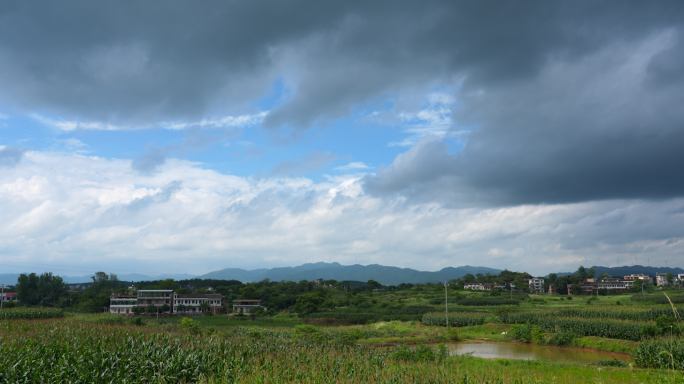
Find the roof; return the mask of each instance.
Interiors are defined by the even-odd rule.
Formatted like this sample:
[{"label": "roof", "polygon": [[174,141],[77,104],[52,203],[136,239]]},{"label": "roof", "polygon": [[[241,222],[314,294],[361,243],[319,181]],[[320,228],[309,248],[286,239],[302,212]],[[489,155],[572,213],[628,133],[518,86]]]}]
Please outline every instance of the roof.
[{"label": "roof", "polygon": [[178,294],[177,293],[176,298],[181,298],[186,299],[195,298],[216,299],[223,299],[223,296],[219,294]]},{"label": "roof", "polygon": [[135,295],[112,295],[111,298],[114,299],[137,299],[137,296]]},{"label": "roof", "polygon": [[17,292],[5,292],[4,295],[6,297],[12,297],[17,296]]}]

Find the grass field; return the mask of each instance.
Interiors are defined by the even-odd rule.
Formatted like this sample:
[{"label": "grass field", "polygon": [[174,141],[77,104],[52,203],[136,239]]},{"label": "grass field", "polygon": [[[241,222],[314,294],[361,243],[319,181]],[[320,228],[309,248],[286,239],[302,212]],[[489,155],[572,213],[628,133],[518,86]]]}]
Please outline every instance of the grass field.
[{"label": "grass field", "polygon": [[108,383],[131,382],[159,383],[180,382],[221,383],[396,383],[575,383],[580,382],[623,383],[675,383],[684,380],[680,373],[649,369],[604,367],[588,364],[542,361],[486,360],[465,356],[443,357],[437,347],[408,352],[390,348],[377,348],[349,345],[336,341],[335,335],[358,329],[390,335],[394,332],[410,330],[412,326],[405,324],[324,328],[312,327],[328,334],[325,339],[317,339],[289,327],[236,328],[211,325],[194,330],[186,330],[168,323],[137,326],[110,319],[109,315],[87,315],[60,319],[4,321],[0,323],[0,355],[4,357],[0,370],[0,383]]}]

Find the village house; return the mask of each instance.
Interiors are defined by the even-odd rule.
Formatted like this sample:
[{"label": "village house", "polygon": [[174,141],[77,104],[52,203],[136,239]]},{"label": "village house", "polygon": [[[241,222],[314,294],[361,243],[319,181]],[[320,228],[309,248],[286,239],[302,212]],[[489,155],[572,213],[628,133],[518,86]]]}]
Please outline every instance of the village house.
[{"label": "village house", "polygon": [[0,293],[0,301],[4,304],[11,301],[14,302],[18,303],[18,299],[17,294],[16,292],[3,292],[5,293]]},{"label": "village house", "polygon": [[[209,311],[213,314],[217,314],[220,313],[222,306],[222,302],[223,296],[219,294],[174,294],[174,302],[173,313],[196,313]],[[206,308],[202,308],[202,303],[206,303]]]},{"label": "village house", "polygon": [[137,296],[133,295],[112,295],[110,298],[110,313],[115,314],[132,314],[132,308],[137,305]]},{"label": "village house", "polygon": [[238,299],[233,301],[233,308],[234,312],[249,314],[253,310],[260,307],[267,311],[267,308],[261,305],[261,300],[252,300]]},{"label": "village house", "polygon": [[141,307],[146,308],[151,305],[158,308],[168,305],[168,313],[173,314],[182,314],[208,312],[213,314],[217,314],[221,312],[223,296],[219,294],[177,294],[172,290],[138,290],[136,295],[112,295],[110,298],[110,313],[124,315],[133,313],[133,307]]},{"label": "village house", "polygon": [[[582,290],[582,294],[593,295],[597,295],[599,290],[604,289],[608,291],[620,292],[624,292],[632,288],[634,281],[622,280],[618,278],[606,278],[600,281],[596,281],[596,279],[588,279],[581,283],[579,285]],[[567,285],[569,295],[572,295],[572,283]]]},{"label": "village house", "polygon": [[495,283],[467,283],[465,284],[464,285],[464,289],[493,291],[491,290],[495,289],[503,289],[504,287],[503,285]]},{"label": "village house", "polygon": [[633,274],[628,276],[624,276],[624,280],[627,281],[632,281],[641,280],[651,284],[652,280],[651,276],[646,275],[642,274]]},{"label": "village house", "polygon": [[543,293],[544,291],[544,278],[540,277],[534,277],[527,279],[527,284],[528,282],[530,292],[534,294]]}]

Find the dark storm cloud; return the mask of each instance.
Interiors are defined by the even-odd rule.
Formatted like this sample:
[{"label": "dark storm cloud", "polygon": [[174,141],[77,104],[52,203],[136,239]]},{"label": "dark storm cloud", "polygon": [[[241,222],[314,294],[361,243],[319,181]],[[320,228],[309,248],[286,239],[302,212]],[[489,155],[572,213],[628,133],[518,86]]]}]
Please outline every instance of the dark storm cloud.
[{"label": "dark storm cloud", "polygon": [[204,2],[200,5],[181,1],[106,3],[85,1],[47,2],[4,2],[0,9],[0,98],[23,110],[54,113],[61,117],[138,125],[173,120],[191,120],[211,113],[232,111],[266,92],[277,75],[293,88],[293,97],[266,118],[266,126],[292,125],[300,128],[348,114],[352,106],[382,94],[427,88],[435,83],[465,76],[470,87],[517,80],[534,75],[549,57],[559,56],[576,59],[618,39],[631,39],[671,26],[679,20],[682,2],[604,2],[586,1],[564,2],[532,1],[512,3],[489,1],[444,1],[329,2],[305,1]]},{"label": "dark storm cloud", "polygon": [[13,167],[17,165],[22,159],[27,149],[18,147],[10,146],[6,146],[0,150],[0,167]]},{"label": "dark storm cloud", "polygon": [[679,106],[684,98],[683,56],[674,49],[682,44],[682,34],[675,30],[665,30],[631,41],[621,41],[578,60],[551,60],[534,76],[521,83],[497,84],[481,91],[460,93],[461,105],[454,110],[453,118],[458,128],[473,127],[463,150],[455,154],[448,153],[447,147],[435,138],[424,139],[388,167],[365,180],[366,190],[375,195],[401,194],[415,201],[438,200],[457,205],[507,205],[549,203],[568,203],[593,200],[642,198],[661,199],[684,195],[684,180],[681,176],[684,163],[684,109]]},{"label": "dark storm cloud", "polygon": [[[684,1],[596,1],[549,2],[447,1],[326,2],[307,0],[187,3],[183,1],[106,3],[84,1],[52,2],[3,2],[0,13],[0,101],[23,111],[54,114],[63,119],[80,119],[132,127],[170,121],[191,122],[210,114],[241,113],[257,98],[269,93],[273,79],[281,78],[292,94],[264,118],[265,127],[302,129],[349,115],[357,104],[381,97],[423,92],[436,85],[451,84],[459,87],[454,129],[472,129],[463,151],[453,155],[432,139],[426,139],[385,170],[366,180],[366,190],[379,196],[402,194],[416,201],[438,200],[456,204],[490,204],[553,203],[618,198],[665,198],[684,194],[683,164],[684,131],[683,40]],[[153,148],[134,161],[133,168],[144,175],[156,172],[168,153]],[[283,163],[273,172],[292,175],[294,163]]]}]

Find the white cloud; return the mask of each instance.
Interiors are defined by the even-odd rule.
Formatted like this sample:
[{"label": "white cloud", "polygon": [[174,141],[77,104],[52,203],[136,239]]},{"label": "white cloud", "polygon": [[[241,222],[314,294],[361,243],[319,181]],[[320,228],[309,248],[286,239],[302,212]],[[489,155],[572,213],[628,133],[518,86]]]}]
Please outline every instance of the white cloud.
[{"label": "white cloud", "polygon": [[104,130],[108,131],[125,130],[146,129],[160,126],[165,129],[174,130],[181,130],[193,127],[210,128],[245,128],[261,124],[268,113],[266,110],[255,114],[234,116],[227,116],[215,119],[204,119],[199,121],[189,122],[164,122],[160,124],[149,124],[138,126],[125,126],[94,121],[88,122],[72,120],[54,119],[43,116],[39,114],[32,114],[31,118],[46,125],[54,127],[67,132],[77,130]]},{"label": "white cloud", "polygon": [[370,168],[362,162],[352,162],[348,164],[347,165],[335,167],[334,169],[340,171],[352,171],[365,170]]},{"label": "white cloud", "polygon": [[261,124],[268,114],[267,110],[259,113],[248,115],[232,116],[228,116],[218,119],[204,119],[198,122],[180,123],[171,123],[161,124],[164,128],[172,130],[180,130],[192,127],[228,128],[244,128]]},{"label": "white cloud", "polygon": [[24,161],[0,175],[0,253],[6,258],[35,263],[99,266],[102,270],[137,270],[151,274],[170,272],[202,273],[228,267],[251,268],[297,264],[316,261],[337,261],[350,264],[359,258],[381,264],[429,270],[468,264],[522,270],[535,274],[574,269],[581,263],[615,265],[619,261],[651,258],[651,264],[664,264],[663,260],[676,260],[684,249],[684,241],[678,228],[684,227],[684,199],[651,202],[641,201],[608,201],[577,204],[526,206],[491,209],[447,209],[437,203],[406,205],[403,199],[374,198],[363,193],[359,177],[339,176],[318,183],[306,178],[273,178],[247,179],[200,168],[200,164],[169,158],[162,171],[148,178],[130,171],[130,160],[125,160],[28,151]]}]

